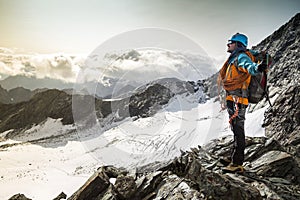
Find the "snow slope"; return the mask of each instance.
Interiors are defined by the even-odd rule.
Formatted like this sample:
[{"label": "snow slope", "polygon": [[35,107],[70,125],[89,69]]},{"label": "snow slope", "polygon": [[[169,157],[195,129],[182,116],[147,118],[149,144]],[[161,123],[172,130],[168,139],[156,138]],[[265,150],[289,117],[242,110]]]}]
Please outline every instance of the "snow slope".
[{"label": "snow slope", "polygon": [[[52,199],[63,191],[69,196],[78,189],[97,168],[102,165],[114,165],[133,169],[135,166],[144,165],[151,162],[168,160],[180,154],[180,150],[187,150],[194,146],[201,145],[211,139],[221,136],[231,134],[228,125],[226,111],[219,112],[220,105],[212,99],[203,104],[198,104],[196,96],[183,94],[175,97],[159,112],[152,117],[135,119],[128,118],[111,128],[101,130],[92,128],[82,133],[74,131],[74,126],[63,126],[59,120],[48,119],[44,124],[35,126],[15,140],[4,141],[0,142],[0,199],[7,199],[17,193],[22,193],[33,199]],[[264,130],[260,127],[265,107],[247,115],[246,126],[246,136],[264,136]],[[62,140],[67,141],[57,146],[57,142]],[[45,139],[40,138],[41,134]],[[34,142],[29,143],[25,140]]]}]

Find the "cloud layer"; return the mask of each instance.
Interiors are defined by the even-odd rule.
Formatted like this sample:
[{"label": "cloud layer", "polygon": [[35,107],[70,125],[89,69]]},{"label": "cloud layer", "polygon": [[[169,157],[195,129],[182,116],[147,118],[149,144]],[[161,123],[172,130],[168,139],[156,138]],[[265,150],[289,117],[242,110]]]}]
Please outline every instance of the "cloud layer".
[{"label": "cloud layer", "polygon": [[213,60],[206,55],[196,55],[188,53],[175,52],[158,49],[147,49],[143,50],[128,50],[122,53],[108,53],[102,58],[95,55],[91,55],[87,58],[86,67],[81,69],[82,73],[80,73],[84,80],[96,79],[104,82],[108,78],[128,80],[139,82],[147,82],[161,78],[172,78],[174,77],[183,80],[197,80],[206,78],[217,71]]},{"label": "cloud layer", "polygon": [[81,65],[84,63],[85,57],[80,55],[74,56],[66,54],[61,53],[53,54],[15,54],[12,50],[1,48],[0,51],[0,73],[4,75],[11,76],[21,75],[33,77],[42,79],[45,78],[57,79],[62,80],[66,82],[75,82],[77,74],[79,70]]},{"label": "cloud layer", "polygon": [[93,81],[98,81],[105,85],[109,86],[112,81],[127,82],[134,82],[143,83],[162,78],[178,78],[182,80],[197,80],[206,78],[216,72],[216,68],[212,59],[206,55],[196,55],[179,52],[174,52],[158,49],[129,50],[125,50],[121,52],[109,52],[103,57],[95,55],[70,55],[61,53],[53,54],[18,54],[9,49],[2,48],[0,51],[0,74],[7,76],[13,76],[20,75],[33,77],[41,79],[46,78],[61,80],[74,83],[74,82],[83,83]]}]

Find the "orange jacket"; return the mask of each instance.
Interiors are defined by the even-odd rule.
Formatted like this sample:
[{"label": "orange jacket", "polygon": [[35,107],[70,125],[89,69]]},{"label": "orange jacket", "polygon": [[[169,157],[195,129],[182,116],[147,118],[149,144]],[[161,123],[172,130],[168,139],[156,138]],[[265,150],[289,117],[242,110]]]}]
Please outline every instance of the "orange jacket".
[{"label": "orange jacket", "polygon": [[226,100],[234,101],[234,95],[239,103],[246,105],[248,105],[248,87],[250,83],[251,78],[251,74],[253,74],[257,73],[257,63],[254,63],[255,58],[254,57],[249,51],[244,52],[246,53],[241,53],[239,54],[234,58],[225,62],[220,72],[219,76],[219,80],[223,86],[226,91]]}]

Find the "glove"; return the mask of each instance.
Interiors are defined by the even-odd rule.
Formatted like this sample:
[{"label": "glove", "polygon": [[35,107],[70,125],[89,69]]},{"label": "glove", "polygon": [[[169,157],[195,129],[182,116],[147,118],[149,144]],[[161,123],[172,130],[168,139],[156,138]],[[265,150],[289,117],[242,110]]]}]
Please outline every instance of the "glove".
[{"label": "glove", "polygon": [[265,71],[267,69],[267,65],[264,63],[260,63],[257,68],[258,71],[261,72]]}]

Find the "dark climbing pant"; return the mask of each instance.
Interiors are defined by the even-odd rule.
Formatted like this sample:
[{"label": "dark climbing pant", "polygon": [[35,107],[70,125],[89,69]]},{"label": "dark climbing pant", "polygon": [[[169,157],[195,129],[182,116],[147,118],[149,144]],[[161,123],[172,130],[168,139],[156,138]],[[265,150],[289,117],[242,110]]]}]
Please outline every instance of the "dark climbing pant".
[{"label": "dark climbing pant", "polygon": [[[247,106],[242,104],[238,104],[239,110],[237,117],[234,118],[231,125],[231,128],[234,134],[234,143],[232,152],[231,157],[233,163],[235,164],[242,165],[244,160],[245,140],[245,133],[244,129],[245,115],[246,108]],[[235,110],[235,103],[232,101],[227,101],[227,109],[229,114],[229,118],[234,114]]]}]

